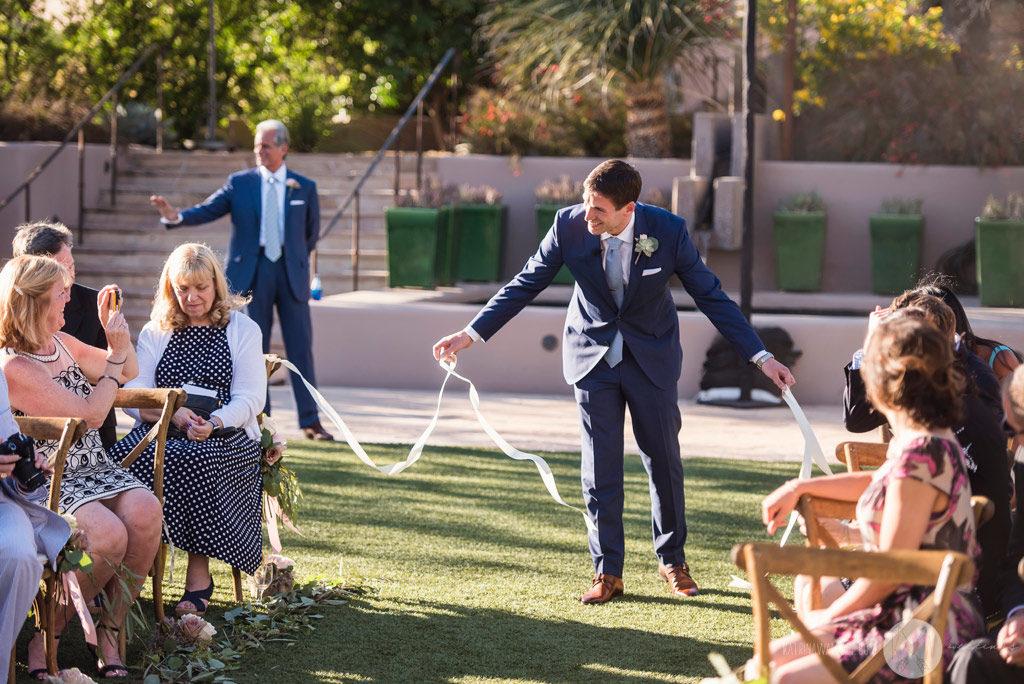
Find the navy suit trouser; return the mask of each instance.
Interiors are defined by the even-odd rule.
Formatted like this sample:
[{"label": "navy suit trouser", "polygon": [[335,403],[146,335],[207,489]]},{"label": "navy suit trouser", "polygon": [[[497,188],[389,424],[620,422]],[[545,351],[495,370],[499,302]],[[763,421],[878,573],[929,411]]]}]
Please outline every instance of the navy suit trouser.
[{"label": "navy suit trouser", "polygon": [[612,369],[604,360],[574,386],[581,419],[581,478],[584,498],[589,517],[595,523],[596,531],[589,532],[588,541],[596,572],[622,577],[624,557],[623,508],[623,445],[625,408],[629,408],[634,433],[644,467],[649,477],[654,549],[660,561],[666,565],[677,565],[685,561],[684,548],[686,537],[684,479],[678,439],[681,423],[676,385],[663,389],[653,386],[626,347],[622,362]]},{"label": "navy suit trouser", "polygon": [[[311,384],[316,385],[312,351],[312,327],[308,301],[300,301],[294,296],[288,283],[285,261],[283,257],[272,263],[261,253],[251,291],[251,300],[248,306],[248,314],[259,326],[262,332],[263,352],[269,353],[275,303],[287,357]],[[307,427],[319,419],[317,406],[303,383],[295,374],[291,372],[291,383],[297,409],[299,426]],[[265,412],[270,415],[269,389]]]}]

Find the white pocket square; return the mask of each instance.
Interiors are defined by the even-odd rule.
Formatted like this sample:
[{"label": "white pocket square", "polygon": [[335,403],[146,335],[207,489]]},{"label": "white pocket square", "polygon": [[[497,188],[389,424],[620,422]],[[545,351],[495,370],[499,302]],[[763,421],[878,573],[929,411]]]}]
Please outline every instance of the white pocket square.
[{"label": "white pocket square", "polygon": [[644,277],[655,274],[659,273],[662,269],[660,266],[655,268],[644,269],[642,272],[642,277]]},{"label": "white pocket square", "polygon": [[290,200],[290,204],[291,206],[302,205],[306,203],[305,200]]}]

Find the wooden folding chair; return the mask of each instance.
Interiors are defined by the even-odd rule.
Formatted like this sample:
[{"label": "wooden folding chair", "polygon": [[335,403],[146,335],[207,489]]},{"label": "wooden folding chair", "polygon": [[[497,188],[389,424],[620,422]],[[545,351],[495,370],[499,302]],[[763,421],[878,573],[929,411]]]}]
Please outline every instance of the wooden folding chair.
[{"label": "wooden folding chair", "polygon": [[882,442],[868,442],[847,441],[837,444],[835,451],[836,459],[846,465],[848,472],[856,472],[868,468],[878,468],[885,460],[889,444]]},{"label": "wooden folding chair", "polygon": [[[797,510],[803,518],[806,532],[806,545],[811,548],[824,548],[839,549],[841,545],[828,531],[821,521],[826,518],[849,520],[855,518],[856,503],[814,496],[804,494],[797,503]],[[971,506],[977,530],[994,516],[994,505],[987,497],[976,495],[971,497]],[[803,574],[809,576],[811,581],[810,598],[810,608],[816,609],[821,607],[821,591],[820,582],[821,576],[808,572]]]},{"label": "wooden folding chair", "polygon": [[[58,445],[52,459],[53,474],[51,478],[47,506],[52,511],[59,512],[60,491],[67,454],[71,446],[85,434],[86,422],[80,418],[48,417],[34,417],[16,416],[20,431],[33,439],[57,441]],[[56,641],[53,629],[58,601],[57,590],[58,574],[52,571],[46,562],[39,591],[34,602],[34,610],[37,626],[43,635],[46,667],[50,675],[57,675]],[[12,649],[10,677],[13,682],[14,668],[14,654]]]},{"label": "wooden folding chair", "polygon": [[[128,468],[150,444],[154,442],[154,477],[153,492],[162,506],[164,501],[163,488],[164,458],[167,433],[172,415],[185,403],[187,395],[183,389],[169,388],[154,389],[146,388],[121,388],[115,395],[114,406],[118,408],[145,409],[161,409],[160,419],[127,456],[121,462],[122,467]],[[157,621],[162,621],[164,617],[162,586],[168,545],[161,543],[151,569],[154,607]],[[122,656],[124,633],[122,630]]]},{"label": "wooden folding chair", "polygon": [[[805,626],[796,612],[770,581],[771,574],[792,576],[809,573],[872,579],[876,581],[936,587],[915,610],[912,617],[930,624],[940,635],[944,634],[953,591],[960,585],[971,580],[975,564],[966,556],[957,552],[936,550],[874,552],[777,546],[763,543],[748,543],[735,546],[732,551],[733,562],[747,573],[752,586],[751,599],[754,627],[754,647],[760,675],[768,680],[770,657],[770,607],[772,603],[818,657],[829,674],[839,682],[861,684],[870,680],[884,663],[884,648],[874,653],[850,674],[828,652],[824,643]],[[935,653],[934,639],[927,639],[925,662],[942,663],[941,653]],[[923,676],[925,684],[939,684],[943,677],[943,667],[937,666]],[[886,645],[890,644],[894,637],[887,634]]]}]

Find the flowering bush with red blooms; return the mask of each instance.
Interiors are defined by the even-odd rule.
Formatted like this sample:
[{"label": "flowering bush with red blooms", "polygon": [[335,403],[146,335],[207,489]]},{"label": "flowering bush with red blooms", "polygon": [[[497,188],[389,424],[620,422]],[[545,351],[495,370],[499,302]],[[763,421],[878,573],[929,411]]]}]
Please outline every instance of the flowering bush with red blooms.
[{"label": "flowering bush with red blooms", "polygon": [[[462,123],[462,140],[470,145],[473,152],[487,154],[620,156],[625,153],[625,109],[621,95],[616,93],[578,92],[567,96],[556,104],[540,103],[534,95],[521,89],[513,89],[503,92],[482,88],[469,97]],[[545,70],[556,70],[559,65],[551,65]]]}]

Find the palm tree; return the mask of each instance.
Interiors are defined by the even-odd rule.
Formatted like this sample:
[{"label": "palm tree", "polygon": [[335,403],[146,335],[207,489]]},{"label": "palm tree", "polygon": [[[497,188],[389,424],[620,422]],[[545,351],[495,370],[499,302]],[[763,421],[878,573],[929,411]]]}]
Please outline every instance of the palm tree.
[{"label": "palm tree", "polygon": [[726,19],[725,0],[492,0],[489,9],[481,15],[482,33],[489,44],[503,81],[514,84],[531,83],[538,94],[547,97],[586,87],[622,87],[627,107],[627,147],[630,155],[640,157],[666,156],[670,155],[670,134],[666,103],[664,74],[687,48],[720,31]]}]

